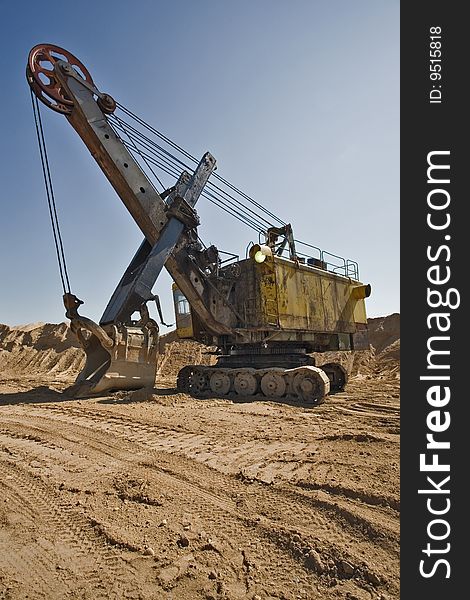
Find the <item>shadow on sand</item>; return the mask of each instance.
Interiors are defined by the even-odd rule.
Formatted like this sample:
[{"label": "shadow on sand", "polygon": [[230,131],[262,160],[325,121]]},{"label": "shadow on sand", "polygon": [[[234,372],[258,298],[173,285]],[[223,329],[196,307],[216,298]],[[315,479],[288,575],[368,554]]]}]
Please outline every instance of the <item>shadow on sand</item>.
[{"label": "shadow on sand", "polygon": [[[26,391],[0,393],[0,406],[26,404],[55,403],[86,399],[95,400],[98,404],[117,405],[134,404],[152,402],[151,396],[166,397],[173,398],[181,393],[175,388],[169,387],[138,390],[129,392],[118,391],[107,395],[91,395],[86,398],[78,398],[71,393],[68,388],[62,391],[51,388],[46,385],[42,385]],[[266,402],[300,408],[309,409],[320,407],[321,403],[313,404],[307,403],[291,398],[272,398],[233,395],[223,399],[235,404],[251,404],[255,402]],[[199,397],[188,395],[190,399],[202,401],[221,400],[207,396]]]},{"label": "shadow on sand", "polygon": [[146,387],[141,390],[126,392],[122,392],[122,391],[109,394],[109,396],[97,400],[97,404],[114,404],[119,405],[128,404],[147,403],[153,401],[149,398],[152,396],[159,396],[163,397],[168,396],[177,396],[180,392],[174,388],[156,388],[150,389]]},{"label": "shadow on sand", "polygon": [[0,406],[10,405],[44,403],[53,403],[69,401],[75,399],[67,394],[66,390],[63,392],[52,389],[45,385],[43,385],[26,391],[14,392],[8,392],[0,393]]},{"label": "shadow on sand", "polygon": [[[189,394],[184,394],[186,400],[192,400],[209,403],[213,400],[218,401],[224,401],[228,404],[252,404],[256,402],[268,402],[272,404],[289,406],[299,408],[308,409],[312,409],[320,407],[324,401],[316,403],[306,403],[291,397],[275,398],[277,397],[251,396],[243,396],[235,394],[222,398],[219,398],[208,395],[202,396],[197,396]],[[164,388],[146,388],[132,392],[117,392],[113,395],[98,400],[97,403],[104,404],[123,404],[146,403],[155,401],[159,404],[158,399],[152,399],[153,396],[170,398],[168,404],[174,404],[175,396],[179,396],[182,393],[173,387],[166,387]]]}]

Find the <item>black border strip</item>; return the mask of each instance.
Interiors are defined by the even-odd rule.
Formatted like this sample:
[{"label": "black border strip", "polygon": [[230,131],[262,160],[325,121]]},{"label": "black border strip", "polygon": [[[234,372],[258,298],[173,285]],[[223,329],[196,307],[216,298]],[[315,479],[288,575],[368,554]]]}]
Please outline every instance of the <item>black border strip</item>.
[{"label": "black border strip", "polygon": [[[468,270],[470,230],[465,217],[469,194],[465,189],[470,154],[467,147],[470,134],[468,110],[464,110],[467,76],[466,59],[470,55],[469,26],[463,15],[465,5],[454,2],[421,1],[401,4],[401,375],[401,431],[401,598],[445,599],[466,597],[467,552],[466,539],[470,529],[466,513],[468,503],[466,490],[470,435],[468,414],[469,392],[465,385],[470,368],[465,343],[469,328],[466,318],[466,283]],[[439,465],[449,465],[450,471],[426,471],[420,468],[420,454],[425,454],[426,465],[438,460]],[[427,434],[433,434],[433,439],[450,443],[450,448],[427,449]],[[450,165],[450,170],[436,168],[427,174],[429,160],[435,164]],[[428,297],[428,288],[441,293],[442,306],[430,307],[440,303],[438,292]],[[429,213],[432,225],[442,226],[450,219],[447,227],[435,230],[427,221]],[[420,377],[448,376],[449,380],[420,379]],[[446,298],[452,306],[461,303],[454,308],[443,306]],[[432,354],[437,348],[450,354]],[[428,204],[442,205],[443,209],[431,208]],[[436,49],[440,49],[441,57],[432,55]],[[431,76],[434,67],[441,77]],[[447,391],[451,398],[444,402]],[[429,317],[437,313],[447,316]]]}]

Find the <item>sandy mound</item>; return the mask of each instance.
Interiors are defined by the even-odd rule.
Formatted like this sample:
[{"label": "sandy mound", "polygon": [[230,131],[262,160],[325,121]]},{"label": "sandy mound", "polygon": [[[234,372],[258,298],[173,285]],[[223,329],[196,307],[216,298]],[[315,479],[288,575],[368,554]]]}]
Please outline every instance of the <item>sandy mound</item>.
[{"label": "sandy mound", "polygon": [[382,376],[399,378],[400,374],[400,316],[397,312],[386,317],[369,319],[369,340],[372,348],[375,352],[374,361],[375,365],[371,374]]},{"label": "sandy mound", "polygon": [[384,317],[372,318],[368,319],[369,337],[370,344],[375,348],[377,354],[381,353],[386,348],[396,342],[400,337],[400,316],[397,312]]},{"label": "sandy mound", "polygon": [[[12,327],[0,324],[0,372],[5,375],[25,376],[48,375],[61,376],[72,379],[77,375],[84,363],[84,354],[75,337],[66,323],[55,324],[43,323],[37,323]],[[399,373],[400,357],[400,315],[395,313],[386,317],[370,319],[369,326],[371,347],[369,351],[315,354],[317,365],[334,361],[341,362],[350,375],[376,376],[376,375],[397,377]],[[175,330],[161,337],[159,345],[158,372],[159,377],[175,377],[180,369],[187,364],[215,364],[215,357],[209,353],[212,349],[193,341],[178,339]]]},{"label": "sandy mound", "polygon": [[84,355],[75,337],[66,323],[54,324],[46,323],[12,327],[0,324],[0,371],[5,375],[25,375],[30,376],[50,374],[74,377],[83,366]]},{"label": "sandy mound", "polygon": [[14,331],[16,330],[20,330],[26,332],[31,331],[38,328],[43,326],[47,324],[44,322],[36,322],[34,323],[30,323],[21,325],[11,326],[10,325],[9,329]]},{"label": "sandy mound", "polygon": [[383,351],[379,353],[376,360],[377,364],[377,369],[380,373],[391,376],[399,377],[400,369],[400,339],[396,339],[393,343],[386,347]]},{"label": "sandy mound", "polygon": [[169,377],[176,376],[181,368],[189,364],[197,364],[210,365],[215,364],[216,360],[215,356],[209,354],[211,349],[197,342],[186,340],[172,341],[163,345],[163,349],[159,356],[158,363],[158,376]]}]

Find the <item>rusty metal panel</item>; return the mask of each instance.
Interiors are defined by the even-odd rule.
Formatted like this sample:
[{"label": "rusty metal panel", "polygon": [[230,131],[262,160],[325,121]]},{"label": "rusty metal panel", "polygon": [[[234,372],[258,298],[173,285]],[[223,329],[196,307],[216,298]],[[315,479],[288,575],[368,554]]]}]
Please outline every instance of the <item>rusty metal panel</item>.
[{"label": "rusty metal panel", "polygon": [[277,282],[275,262],[272,260],[266,260],[259,271],[260,275],[259,281],[259,285],[261,304],[261,312],[265,324],[271,327],[279,327],[278,283]]},{"label": "rusty metal panel", "polygon": [[353,341],[353,350],[369,350],[369,344],[368,329],[360,329],[354,333],[352,337]]},{"label": "rusty metal panel", "polygon": [[242,319],[238,326],[244,328],[261,326],[262,320],[259,287],[259,282],[253,260],[243,260],[238,263],[240,266],[240,277],[233,286],[231,300],[236,307]]},{"label": "rusty metal panel", "polygon": [[353,317],[355,322],[358,323],[367,324],[367,320],[365,302],[362,298],[361,300],[357,301],[357,302],[354,308]]},{"label": "rusty metal panel", "polygon": [[[323,270],[297,265],[293,262],[275,257],[273,263],[275,267],[276,279],[278,283],[278,302],[279,324],[282,329],[304,330],[308,331],[354,333],[356,329],[355,322],[366,323],[364,299],[355,299],[352,291],[359,283]],[[260,267],[265,268],[264,262]]]},{"label": "rusty metal panel", "polygon": [[324,331],[326,326],[324,310],[322,304],[321,279],[306,276],[293,262],[275,260],[277,278],[279,285],[279,311],[280,327],[290,329]]},{"label": "rusty metal panel", "polygon": [[[214,279],[213,284],[218,289],[210,301],[212,314],[221,322],[237,329],[238,343],[250,343],[261,342],[268,336],[271,341],[295,343],[310,342],[316,346],[332,349],[351,349],[351,337],[361,325],[366,328],[365,303],[354,291],[360,283],[321,269],[300,265],[285,259],[271,257],[260,264],[249,258],[238,262],[240,275],[227,287],[227,281]],[[235,312],[229,311],[220,298],[226,295]]]}]

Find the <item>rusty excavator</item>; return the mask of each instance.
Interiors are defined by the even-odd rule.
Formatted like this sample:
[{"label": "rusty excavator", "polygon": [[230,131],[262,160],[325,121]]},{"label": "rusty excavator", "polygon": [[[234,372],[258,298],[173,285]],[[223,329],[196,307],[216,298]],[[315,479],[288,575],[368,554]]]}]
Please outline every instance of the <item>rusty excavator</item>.
[{"label": "rusty excavator", "polygon": [[[370,294],[370,286],[360,283],[357,264],[295,240],[291,227],[215,172],[216,160],[208,151],[199,161],[151,126],[96,87],[86,67],[68,51],[50,44],[39,44],[29,52],[26,75],[30,87],[51,217],[56,215],[38,100],[67,119],[84,143],[145,236],[114,292],[98,324],[77,312],[82,302],[70,291],[58,221],[53,226],[59,265],[64,257],[62,275],[66,316],[86,355],[86,362],[72,389],[76,397],[86,397],[110,390],[139,388],[155,384],[159,331],[158,323],[150,317],[148,302],[154,301],[164,325],[158,297],[151,291],[164,266],[171,275],[178,337],[193,339],[216,349],[217,363],[213,366],[185,365],[177,375],[177,389],[197,397],[238,395],[243,397],[294,398],[310,404],[318,404],[331,392],[344,389],[348,378],[345,369],[337,362],[316,367],[311,352],[367,350],[368,346],[365,300]],[[215,246],[205,247],[198,235],[199,219],[194,207],[201,196],[257,231],[258,241],[248,246],[245,259],[219,251]],[[172,185],[163,185],[156,170],[171,177]],[[297,251],[302,243],[311,255]]]}]

